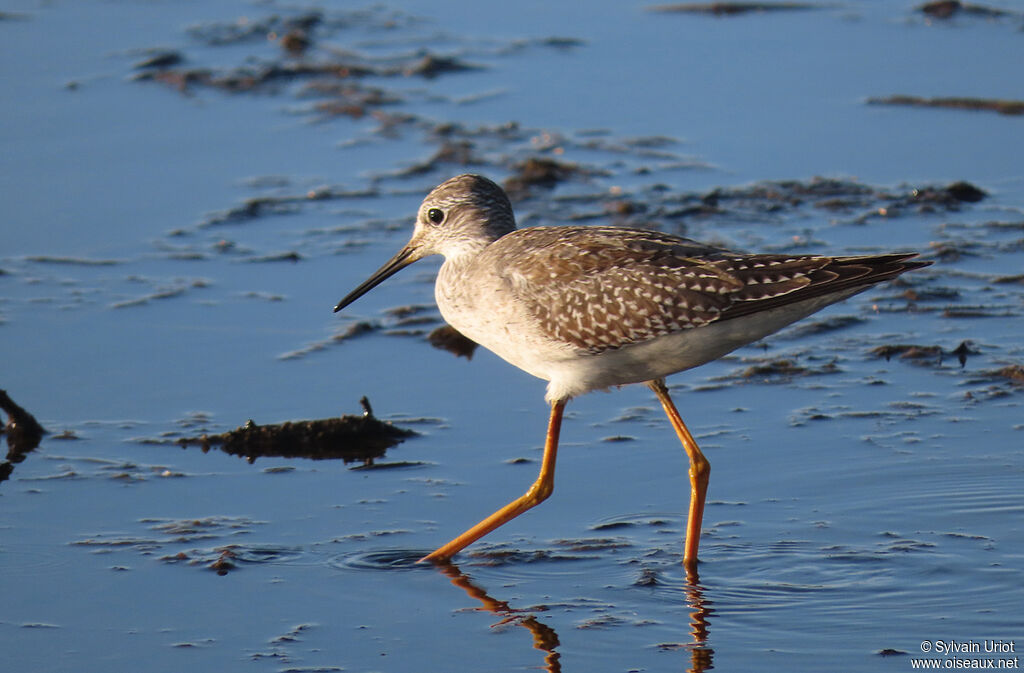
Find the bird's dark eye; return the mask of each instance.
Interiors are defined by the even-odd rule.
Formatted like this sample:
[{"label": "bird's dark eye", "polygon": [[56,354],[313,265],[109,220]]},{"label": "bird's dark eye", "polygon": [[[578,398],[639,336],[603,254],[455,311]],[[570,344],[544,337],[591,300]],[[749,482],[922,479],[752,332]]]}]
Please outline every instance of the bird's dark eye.
[{"label": "bird's dark eye", "polygon": [[427,217],[429,221],[435,224],[440,224],[444,220],[445,216],[444,212],[437,208],[430,208],[427,213]]}]

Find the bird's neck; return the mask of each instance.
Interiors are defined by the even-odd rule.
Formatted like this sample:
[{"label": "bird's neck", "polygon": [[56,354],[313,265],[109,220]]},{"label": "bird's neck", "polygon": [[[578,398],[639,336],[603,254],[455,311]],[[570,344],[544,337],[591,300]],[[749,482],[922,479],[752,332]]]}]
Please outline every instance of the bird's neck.
[{"label": "bird's neck", "polygon": [[444,247],[442,253],[445,258],[445,264],[455,267],[468,265],[477,257],[485,251],[490,245],[515,229],[514,224],[506,227],[499,227],[493,226],[489,227],[479,235],[449,240]]}]

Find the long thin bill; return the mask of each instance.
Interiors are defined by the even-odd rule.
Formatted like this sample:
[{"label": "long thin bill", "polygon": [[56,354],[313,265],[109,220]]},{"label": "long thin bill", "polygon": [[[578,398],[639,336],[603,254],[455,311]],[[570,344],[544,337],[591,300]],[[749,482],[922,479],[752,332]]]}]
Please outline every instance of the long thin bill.
[{"label": "long thin bill", "polygon": [[415,248],[407,245],[362,283],[341,300],[334,308],[334,312],[338,312],[405,267],[413,263],[418,258],[413,256]]}]

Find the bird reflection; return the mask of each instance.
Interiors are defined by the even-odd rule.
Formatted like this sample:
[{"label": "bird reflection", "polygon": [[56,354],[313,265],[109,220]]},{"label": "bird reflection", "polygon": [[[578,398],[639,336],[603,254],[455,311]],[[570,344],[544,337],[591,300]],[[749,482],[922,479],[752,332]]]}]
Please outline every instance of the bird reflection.
[{"label": "bird reflection", "polygon": [[709,616],[713,611],[710,600],[706,599],[703,588],[699,583],[699,579],[696,569],[688,569],[687,574],[687,580],[683,587],[690,609],[690,632],[693,640],[688,646],[691,656],[691,668],[687,670],[691,673],[700,673],[713,668],[713,650],[707,643],[709,628]]},{"label": "bird reflection", "polygon": [[448,577],[454,585],[464,590],[470,597],[480,601],[483,605],[483,609],[503,618],[495,626],[513,623],[529,630],[533,637],[534,648],[545,652],[545,669],[550,673],[561,673],[560,655],[555,649],[559,644],[558,636],[554,629],[542,623],[528,610],[512,608],[507,602],[493,598],[482,588],[477,585],[454,564],[449,562],[437,564],[438,569]]},{"label": "bird reflection", "polygon": [[[544,669],[550,673],[561,673],[560,654],[556,649],[560,643],[557,633],[552,627],[539,621],[530,609],[513,608],[505,601],[494,598],[453,563],[436,563],[438,569],[451,580],[452,584],[464,590],[469,596],[483,604],[481,609],[502,618],[494,626],[513,624],[528,629],[533,637],[533,647],[546,653],[544,657]],[[689,617],[691,641],[685,645],[691,656],[691,666],[687,669],[689,673],[702,673],[713,668],[713,650],[707,643],[709,628],[709,615],[714,611],[710,607],[711,601],[704,596],[704,589],[699,583],[696,571],[691,569],[682,588],[686,597],[686,602],[691,611]]]}]

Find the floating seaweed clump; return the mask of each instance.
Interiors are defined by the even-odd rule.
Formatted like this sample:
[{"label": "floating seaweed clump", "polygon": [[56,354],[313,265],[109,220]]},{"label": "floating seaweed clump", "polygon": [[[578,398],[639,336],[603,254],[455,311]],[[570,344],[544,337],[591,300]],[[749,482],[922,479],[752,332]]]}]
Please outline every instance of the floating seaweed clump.
[{"label": "floating seaweed clump", "polygon": [[889,360],[895,356],[913,363],[923,365],[941,365],[945,357],[955,356],[963,368],[969,356],[979,354],[970,341],[963,341],[957,347],[948,352],[938,345],[889,344],[876,347],[870,350],[872,355]]},{"label": "floating seaweed clump", "polygon": [[0,481],[6,480],[12,472],[15,464],[23,461],[26,455],[37,447],[46,431],[36,420],[32,415],[17,404],[11,399],[5,390],[0,390],[0,408],[8,417],[7,425],[0,425],[0,434],[5,434],[9,449],[6,460],[0,463]]},{"label": "floating seaweed clump", "polygon": [[869,98],[867,102],[874,105],[889,105],[953,109],[977,111],[993,111],[1006,115],[1019,115],[1024,114],[1024,101],[1018,100],[976,98],[972,97],[939,97],[929,98],[912,95],[894,95],[890,96]]},{"label": "floating seaweed clump", "polygon": [[821,4],[797,2],[712,2],[710,3],[680,3],[652,6],[649,10],[659,12],[672,12],[709,14],[717,16],[726,16],[777,11],[788,11],[818,9],[826,6]]},{"label": "floating seaweed clump", "polygon": [[261,456],[284,457],[291,458],[298,457],[316,460],[342,459],[344,463],[361,462],[371,466],[374,460],[384,456],[387,449],[418,433],[380,420],[373,416],[368,400],[364,397],[360,400],[365,412],[361,415],[343,415],[337,418],[287,422],[260,426],[251,420],[241,427],[224,433],[179,439],[178,443],[183,446],[198,445],[206,452],[214,445],[225,453],[245,457],[251,463]]},{"label": "floating seaweed clump", "polygon": [[977,4],[967,3],[956,0],[937,0],[939,1],[927,2],[915,9],[933,18],[947,19],[961,13],[986,18],[1000,18],[1013,15],[1013,13],[1004,9]]}]

